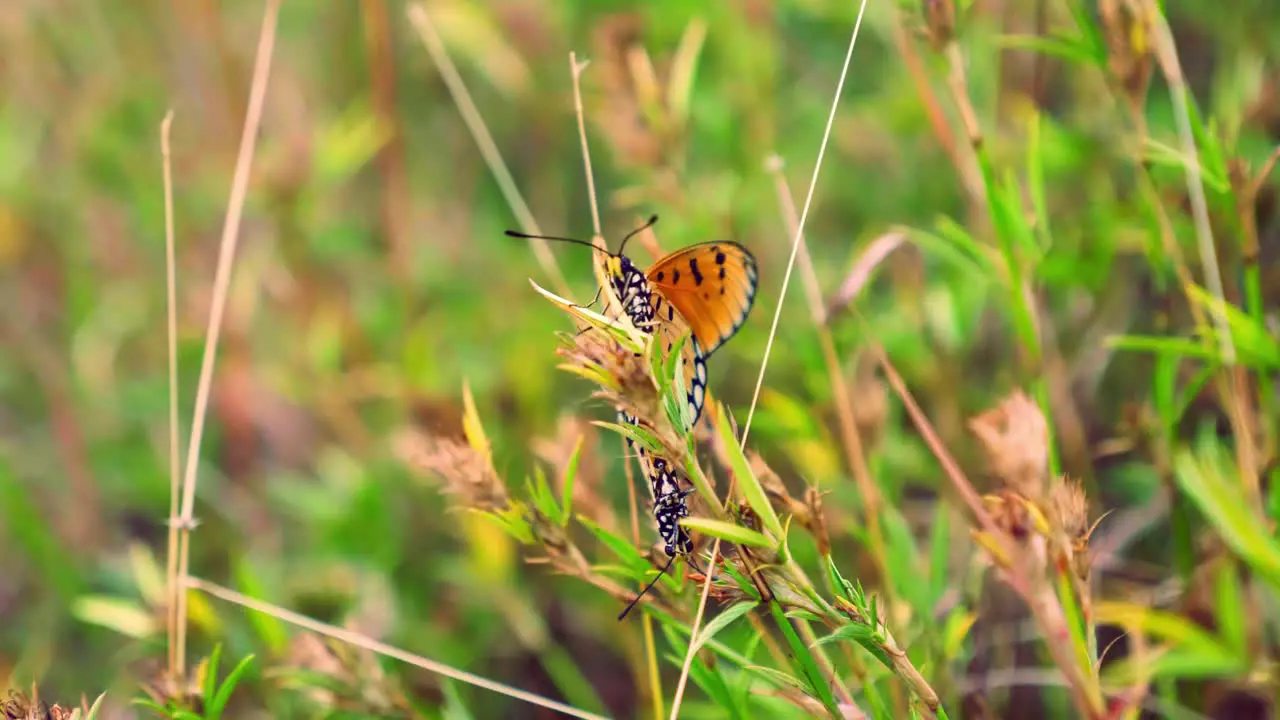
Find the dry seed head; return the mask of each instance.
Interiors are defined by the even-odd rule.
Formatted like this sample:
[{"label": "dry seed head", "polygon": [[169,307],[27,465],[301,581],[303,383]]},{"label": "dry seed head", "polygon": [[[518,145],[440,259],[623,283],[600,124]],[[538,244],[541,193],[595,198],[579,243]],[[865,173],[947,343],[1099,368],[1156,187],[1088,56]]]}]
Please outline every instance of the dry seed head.
[{"label": "dry seed head", "polygon": [[648,419],[659,417],[661,413],[657,389],[644,357],[639,357],[616,341],[603,330],[589,329],[570,339],[567,346],[557,348],[556,353],[573,365],[592,373],[602,373],[612,385],[601,384],[602,389],[596,395],[615,405],[627,407],[633,416]]},{"label": "dry seed head", "polygon": [[1074,541],[1086,535],[1088,504],[1081,482],[1069,480],[1065,476],[1052,484],[1048,496],[1046,512],[1051,526],[1060,531],[1069,539]]},{"label": "dry seed head", "polygon": [[7,720],[69,720],[73,715],[76,709],[64,708],[56,703],[51,708],[34,696],[29,700],[25,694],[15,690],[11,690],[7,698],[0,701],[0,719]]},{"label": "dry seed head", "polygon": [[969,428],[980,441],[992,472],[1011,490],[1035,501],[1044,497],[1048,466],[1047,423],[1038,405],[1019,389],[1006,398],[998,405],[970,419]]},{"label": "dry seed head", "polygon": [[440,480],[442,490],[455,498],[461,506],[491,512],[506,508],[510,504],[507,489],[486,457],[463,441],[430,437],[412,430],[404,430],[394,441],[395,452],[403,462]]},{"label": "dry seed head", "polygon": [[954,38],[955,20],[955,11],[954,0],[922,0],[922,9],[925,22],[926,34],[931,44],[935,50],[940,50],[948,44]]},{"label": "dry seed head", "polygon": [[1128,101],[1135,107],[1141,107],[1146,95],[1155,60],[1152,46],[1155,41],[1153,22],[1156,10],[1150,4],[1150,0],[1099,0],[1098,6],[1108,52],[1108,63],[1111,74],[1124,90]]}]

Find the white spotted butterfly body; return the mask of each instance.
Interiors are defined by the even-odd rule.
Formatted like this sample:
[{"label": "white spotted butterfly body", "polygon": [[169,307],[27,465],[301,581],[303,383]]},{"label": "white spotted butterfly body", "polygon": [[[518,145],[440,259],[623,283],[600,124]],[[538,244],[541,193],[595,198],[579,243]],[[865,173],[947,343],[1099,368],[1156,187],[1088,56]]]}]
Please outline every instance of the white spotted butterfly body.
[{"label": "white spotted butterfly body", "polygon": [[[690,424],[687,431],[698,421],[704,408],[707,382],[706,358],[739,330],[754,300],[757,278],[754,257],[737,243],[704,243],[668,255],[643,274],[622,254],[608,256],[604,270],[613,294],[633,325],[647,333],[659,332],[669,353],[687,328],[691,334],[682,351],[683,369]],[[689,514],[685,499],[692,489],[680,490],[679,470],[665,458],[651,456],[628,438],[629,449],[635,451],[650,480],[656,522],[667,555],[686,554],[693,548],[691,537],[678,521]],[[638,421],[619,409],[619,422],[634,424]]]}]

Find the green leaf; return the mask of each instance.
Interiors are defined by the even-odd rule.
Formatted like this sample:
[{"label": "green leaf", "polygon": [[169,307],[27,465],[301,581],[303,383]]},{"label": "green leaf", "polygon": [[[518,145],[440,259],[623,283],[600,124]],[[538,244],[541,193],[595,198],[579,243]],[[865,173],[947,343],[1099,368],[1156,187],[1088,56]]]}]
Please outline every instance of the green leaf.
[{"label": "green leaf", "polygon": [[1245,604],[1236,567],[1234,562],[1227,561],[1220,563],[1215,579],[1216,619],[1218,631],[1221,638],[1232,652],[1241,657],[1245,657],[1248,652],[1247,630],[1248,622],[1244,616]]},{"label": "green leaf", "polygon": [[571,455],[563,476],[562,504],[563,510],[562,527],[567,526],[568,519],[571,515],[573,493],[585,439],[585,435],[580,434]]},{"label": "green leaf", "polygon": [[1224,476],[1223,462],[1215,462],[1216,454],[1211,447],[1203,448],[1199,458],[1186,450],[1177,451],[1174,460],[1174,476],[1179,486],[1229,546],[1259,575],[1275,588],[1280,590],[1280,549],[1242,493],[1240,477],[1233,471],[1230,477]]},{"label": "green leaf", "polygon": [[217,689],[217,673],[220,662],[222,644],[216,642],[211,653],[207,659],[204,669],[204,674],[202,680],[202,687],[203,697],[207,700],[214,697]]},{"label": "green leaf", "polygon": [[827,554],[826,559],[827,569],[833,592],[842,596],[847,600],[853,603],[856,592],[852,584],[847,581],[837,568],[832,557]]},{"label": "green leaf", "polygon": [[535,543],[532,528],[524,514],[525,506],[521,503],[516,502],[507,508],[493,512],[489,512],[475,508],[466,508],[467,512],[473,513],[496,525],[523,544],[528,545]]},{"label": "green leaf", "polygon": [[973,237],[966,228],[947,216],[939,216],[935,222],[935,226],[939,235],[945,242],[937,245],[934,249],[940,249],[948,246],[959,252],[973,265],[979,270],[984,278],[989,278],[995,276],[995,260],[990,251]]},{"label": "green leaf", "polygon": [[254,659],[254,654],[249,654],[240,661],[227,676],[212,698],[206,705],[206,720],[216,720],[220,717],[234,690]]},{"label": "green leaf", "polygon": [[1080,34],[1080,41],[1084,47],[1088,48],[1087,57],[1098,67],[1105,70],[1108,54],[1106,43],[1100,31],[1091,16],[1088,4],[1081,2],[1068,2],[1066,4],[1071,14],[1077,30]]},{"label": "green leaf", "polygon": [[815,644],[822,645],[837,641],[851,640],[861,646],[880,661],[887,669],[894,670],[893,659],[877,640],[878,636],[874,629],[867,625],[859,623],[850,623],[839,628],[823,638],[819,638]]},{"label": "green leaf", "polygon": [[1186,338],[1134,335],[1118,335],[1108,337],[1105,341],[1108,346],[1123,350],[1171,354],[1183,357],[1197,358],[1207,360],[1217,360],[1217,353],[1201,341]]},{"label": "green leaf", "polygon": [[810,689],[808,685],[798,678],[773,668],[756,665],[743,666],[743,670],[761,677],[781,688],[791,688],[806,692]]},{"label": "green leaf", "polygon": [[680,524],[685,527],[696,530],[707,535],[743,545],[772,549],[776,547],[775,543],[768,537],[756,531],[729,522],[699,517],[688,517],[680,520]]},{"label": "green leaf", "polygon": [[656,455],[665,456],[667,451],[652,433],[645,428],[638,425],[613,423],[605,421],[594,420],[590,422],[596,426],[614,431],[638,444],[646,450]]},{"label": "green leaf", "polygon": [[1042,121],[1039,112],[1033,111],[1029,122],[1027,172],[1028,189],[1035,215],[1035,229],[1038,239],[1039,249],[1043,252],[1048,252],[1052,245],[1052,236],[1049,224],[1049,213],[1046,199],[1041,141],[1041,127]]},{"label": "green leaf", "polygon": [[579,514],[577,520],[590,531],[637,576],[646,570],[650,566],[632,543],[598,525],[587,516]]},{"label": "green leaf", "polygon": [[[289,646],[289,632],[280,620],[268,614],[255,612],[245,614],[258,638],[268,649],[271,653],[283,654]],[[240,592],[249,597],[264,599],[270,598],[273,594],[260,582],[253,566],[248,559],[242,557],[235,565],[237,585]]]},{"label": "green leaf", "polygon": [[738,619],[752,611],[760,603],[748,601],[744,601],[736,604],[727,609],[706,625],[699,634],[697,639],[693,644],[695,652],[719,632]]},{"label": "green leaf", "polygon": [[1280,368],[1280,342],[1261,321],[1249,315],[1222,299],[1215,297],[1200,287],[1193,285],[1189,289],[1190,297],[1212,314],[1220,312],[1226,321],[1239,361],[1252,368],[1272,370]]},{"label": "green leaf", "polygon": [[546,478],[545,473],[540,465],[534,465],[534,478],[526,478],[526,487],[534,507],[544,516],[550,519],[554,523],[563,527],[566,523],[565,513],[559,506]]},{"label": "green leaf", "polygon": [[[1143,150],[1143,159],[1152,165],[1172,168],[1184,173],[1191,167],[1190,159],[1179,149],[1147,136]],[[1203,181],[1213,192],[1220,193],[1228,192],[1230,188],[1229,179],[1217,168],[1205,164],[1206,157],[1201,153],[1199,165]]]},{"label": "green leaf", "polygon": [[738,571],[730,564],[721,564],[720,571],[734,580],[740,590],[758,601],[760,597],[757,589],[750,579]]},{"label": "green leaf", "polygon": [[83,720],[96,720],[102,704],[106,696],[105,692],[99,695],[89,708]]},{"label": "green leaf", "polygon": [[148,698],[135,698],[130,701],[130,704],[145,708],[163,717],[167,718],[170,714],[168,709],[152,700]]},{"label": "green leaf", "polygon": [[1074,62],[1093,63],[1092,50],[1088,44],[1079,40],[1052,35],[1048,36],[1041,36],[1008,34],[996,37],[996,46],[1004,48],[1029,50]]},{"label": "green leaf", "polygon": [[760,519],[765,528],[780,542],[785,536],[781,523],[758,480],[750,468],[730,424],[723,404],[717,403],[719,414],[716,425],[738,487],[746,501]]},{"label": "green leaf", "polygon": [[829,683],[822,673],[808,646],[801,640],[789,621],[785,616],[779,603],[774,600],[769,602],[769,607],[775,623],[783,634],[792,650],[791,660],[796,668],[808,681],[807,691],[819,699],[832,717],[838,720],[843,717],[838,709]]},{"label": "green leaf", "polygon": [[888,567],[895,568],[896,572],[892,573],[894,585],[899,595],[906,599],[917,612],[927,615],[932,610],[929,598],[929,584],[921,581],[918,573],[919,559],[913,534],[902,514],[891,504],[886,504],[882,509],[881,516],[886,544]]},{"label": "green leaf", "polygon": [[713,668],[709,667],[701,658],[696,658],[690,667],[690,676],[707,694],[714,702],[717,710],[732,718],[745,718],[742,707],[732,692],[724,676],[724,664],[718,664]]}]

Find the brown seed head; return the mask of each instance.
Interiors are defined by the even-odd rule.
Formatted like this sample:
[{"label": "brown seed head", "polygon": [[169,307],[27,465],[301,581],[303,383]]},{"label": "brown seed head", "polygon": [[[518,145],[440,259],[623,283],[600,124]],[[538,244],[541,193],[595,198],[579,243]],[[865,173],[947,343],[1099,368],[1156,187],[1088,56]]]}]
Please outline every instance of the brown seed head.
[{"label": "brown seed head", "polygon": [[1081,483],[1064,477],[1053,483],[1049,491],[1046,511],[1051,527],[1061,531],[1067,539],[1074,541],[1084,536],[1087,528],[1088,503]]},{"label": "brown seed head", "polygon": [[1010,489],[1032,500],[1037,500],[1044,496],[1048,465],[1047,424],[1038,406],[1019,389],[1006,398],[997,406],[970,419],[969,428],[981,442],[992,472]]},{"label": "brown seed head", "polygon": [[492,512],[506,508],[510,502],[507,489],[486,457],[461,440],[435,438],[410,430],[404,430],[394,441],[395,452],[405,463],[438,479],[444,492],[453,496],[461,506]]},{"label": "brown seed head", "polygon": [[1134,107],[1140,107],[1145,98],[1155,60],[1153,51],[1154,35],[1153,21],[1155,9],[1149,4],[1149,0],[1099,0],[1098,6],[1108,52],[1109,69],[1114,79],[1124,90],[1128,100]]}]

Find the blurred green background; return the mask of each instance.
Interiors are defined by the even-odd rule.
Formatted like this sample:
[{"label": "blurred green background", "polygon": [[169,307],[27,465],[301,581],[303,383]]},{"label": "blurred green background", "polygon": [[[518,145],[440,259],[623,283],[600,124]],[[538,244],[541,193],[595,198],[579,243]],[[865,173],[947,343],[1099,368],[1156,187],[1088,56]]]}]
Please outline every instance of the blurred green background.
[{"label": "blurred green background", "polygon": [[[519,226],[401,2],[314,3],[284,2],[200,457],[192,574],[481,675],[616,717],[649,717],[638,617],[619,627],[608,595],[523,561],[518,543],[473,526],[395,452],[405,431],[459,437],[464,383],[470,384],[500,474],[517,493],[537,466],[552,472],[587,432],[580,480],[617,511],[616,532],[629,533],[620,441],[577,420],[612,418],[583,381],[556,369],[556,333],[571,326],[527,281],[554,288],[526,242],[502,235]],[[807,224],[808,247],[826,300],[832,298],[869,242],[897,227],[916,241],[882,263],[869,287],[830,323],[876,483],[923,542],[947,480],[865,351],[869,336],[881,342],[947,445],[982,491],[993,487],[965,419],[1038,382],[1052,398],[1060,468],[1084,482],[1092,519],[1114,510],[1093,538],[1131,538],[1098,581],[1098,598],[1125,600],[1191,575],[1214,538],[1213,524],[1138,514],[1170,485],[1169,455],[1142,433],[1162,377],[1184,392],[1198,368],[1107,344],[1122,333],[1190,337],[1194,326],[1158,237],[1152,197],[1165,207],[1195,278],[1201,278],[1169,92],[1158,69],[1135,117],[1101,65],[1013,46],[1009,36],[1079,36],[1072,10],[1104,27],[1095,3],[974,1],[959,13],[958,46],[987,154],[1047,239],[1030,281],[1047,348],[1035,366],[1023,357],[1004,282],[957,248],[965,236],[995,247],[986,205],[967,194],[974,157],[919,3],[869,2]],[[180,423],[185,457],[218,249],[262,15],[263,2],[100,3],[6,0],[0,10],[0,679],[67,703],[105,690],[117,708],[155,678],[165,656],[162,583],[169,498],[164,213],[159,124],[172,108]],[[568,52],[588,60],[581,88],[605,235],[613,244],[652,212],[663,249],[719,238],[745,243],[759,259],[761,286],[750,321],[711,362],[710,388],[744,422],[791,248],[768,159],[779,156],[795,203],[803,202],[858,3],[820,0],[568,2],[432,0],[429,12],[543,233],[590,238],[591,216],[575,118]],[[1279,138],[1280,7],[1268,2],[1164,2],[1211,152],[1205,164],[1228,299],[1244,308],[1244,277],[1259,277],[1263,306],[1247,310],[1273,333],[1280,299],[1280,234],[1271,182],[1263,183],[1256,216],[1260,264],[1241,251],[1230,170],[1261,167]],[[197,658],[221,641],[226,659],[256,653],[255,670],[237,692],[238,717],[407,716],[550,717],[554,714],[387,660],[355,662],[401,692],[385,696],[371,679],[343,703],[316,697],[317,642],[237,607],[193,593],[191,651]],[[856,520],[860,500],[841,450],[829,375],[797,274],[784,305],[750,442],[792,486],[806,482],[826,491],[837,557],[850,578],[870,570]],[[1030,700],[995,689],[985,711],[959,712],[972,646],[944,667],[952,716],[1028,717],[1025,701],[1073,716],[1054,688],[1036,687]],[[1230,427],[1216,397],[1191,389],[1168,448],[1212,429],[1230,447]],[[580,303],[595,294],[589,252],[557,244],[557,261]],[[957,520],[953,588],[976,614],[973,544]],[[1276,394],[1255,391],[1260,453],[1275,453]],[[1179,703],[1219,718],[1211,691],[1170,691]],[[1246,692],[1266,718],[1276,686],[1269,672]],[[722,716],[691,687],[688,717]],[[1195,616],[1189,583],[1176,584],[1177,610]],[[673,66],[689,73],[688,93],[668,93]],[[662,671],[670,694],[684,649]],[[645,60],[665,101],[648,97]],[[926,627],[898,641],[906,646],[939,631]],[[644,266],[653,256],[636,243],[628,251]],[[1253,660],[1274,657],[1262,639]]]}]

